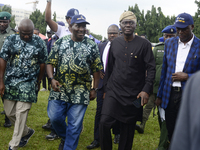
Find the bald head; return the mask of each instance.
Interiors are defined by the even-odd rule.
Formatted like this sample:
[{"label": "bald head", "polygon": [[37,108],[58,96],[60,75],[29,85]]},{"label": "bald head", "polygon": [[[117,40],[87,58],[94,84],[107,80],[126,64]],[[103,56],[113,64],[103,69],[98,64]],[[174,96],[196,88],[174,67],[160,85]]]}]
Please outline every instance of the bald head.
[{"label": "bald head", "polygon": [[113,39],[119,36],[119,27],[116,25],[110,25],[107,30],[108,38],[108,39],[111,43]]},{"label": "bald head", "polygon": [[20,29],[18,30],[22,29],[20,30],[25,29],[32,29],[33,30],[34,29],[34,25],[32,21],[29,19],[23,19],[19,24],[18,28]]},{"label": "bald head", "polygon": [[34,26],[33,22],[29,19],[23,19],[20,23],[18,29],[19,29],[19,33],[21,40],[25,40],[23,41],[28,42],[32,40],[33,33],[34,27]]}]

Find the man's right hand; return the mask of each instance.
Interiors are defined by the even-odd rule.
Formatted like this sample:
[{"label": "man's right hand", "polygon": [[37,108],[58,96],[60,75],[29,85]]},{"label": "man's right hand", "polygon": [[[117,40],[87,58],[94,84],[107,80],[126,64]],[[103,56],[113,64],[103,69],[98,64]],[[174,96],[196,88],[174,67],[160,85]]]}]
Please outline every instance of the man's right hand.
[{"label": "man's right hand", "polygon": [[57,80],[53,79],[51,81],[52,89],[56,92],[61,92],[60,89],[60,87],[63,85],[60,85],[60,84]]},{"label": "man's right hand", "polygon": [[157,98],[155,102],[156,106],[160,106],[162,102],[162,99],[161,98]]}]

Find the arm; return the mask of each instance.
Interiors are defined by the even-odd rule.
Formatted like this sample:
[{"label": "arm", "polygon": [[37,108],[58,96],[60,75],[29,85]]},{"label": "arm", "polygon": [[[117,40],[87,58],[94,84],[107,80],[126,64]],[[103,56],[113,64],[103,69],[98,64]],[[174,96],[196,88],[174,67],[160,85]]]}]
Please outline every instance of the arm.
[{"label": "arm", "polygon": [[60,88],[61,86],[59,82],[53,78],[53,66],[51,64],[47,64],[47,69],[46,69],[48,77],[51,78],[51,83],[52,87],[55,92],[60,92]]},{"label": "arm", "polygon": [[149,98],[149,94],[151,93],[152,89],[155,76],[155,62],[151,46],[151,43],[147,43],[145,48],[144,49],[144,60],[146,68],[147,74],[146,78],[145,79],[145,84],[142,90],[138,95],[137,98],[141,97],[141,105],[143,106],[147,103]]},{"label": "arm", "polygon": [[[93,88],[96,89],[98,87],[100,76],[100,71],[93,73],[93,77],[94,81],[93,84]],[[94,90],[91,90],[90,93],[90,100],[94,100],[96,97],[96,91]]]},{"label": "arm", "polygon": [[48,1],[46,6],[45,13],[45,20],[48,25],[51,29],[52,31],[57,32],[58,28],[58,26],[56,22],[54,22],[51,18],[51,1]]},{"label": "arm", "polygon": [[1,97],[3,97],[5,89],[4,80],[4,76],[6,65],[7,63],[4,59],[0,58],[0,93]]}]

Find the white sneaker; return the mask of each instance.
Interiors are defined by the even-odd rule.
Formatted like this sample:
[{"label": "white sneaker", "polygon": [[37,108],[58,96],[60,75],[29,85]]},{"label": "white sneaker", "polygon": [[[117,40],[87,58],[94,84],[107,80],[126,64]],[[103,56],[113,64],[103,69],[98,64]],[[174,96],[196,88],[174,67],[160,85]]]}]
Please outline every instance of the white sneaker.
[{"label": "white sneaker", "polygon": [[47,91],[47,89],[43,88],[39,91]]}]

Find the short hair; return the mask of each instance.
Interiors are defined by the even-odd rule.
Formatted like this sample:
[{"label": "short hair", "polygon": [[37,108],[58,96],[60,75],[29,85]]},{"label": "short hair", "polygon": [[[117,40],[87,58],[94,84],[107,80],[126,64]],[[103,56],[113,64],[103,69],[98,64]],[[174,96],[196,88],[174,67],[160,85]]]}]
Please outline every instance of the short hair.
[{"label": "short hair", "polygon": [[36,28],[33,29],[36,30],[40,33],[40,30]]}]

